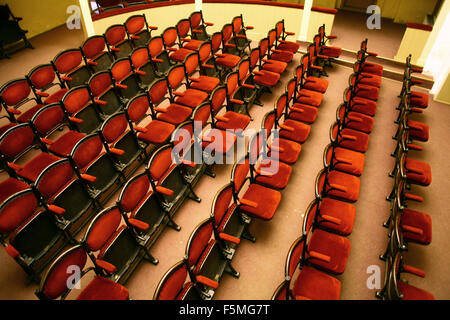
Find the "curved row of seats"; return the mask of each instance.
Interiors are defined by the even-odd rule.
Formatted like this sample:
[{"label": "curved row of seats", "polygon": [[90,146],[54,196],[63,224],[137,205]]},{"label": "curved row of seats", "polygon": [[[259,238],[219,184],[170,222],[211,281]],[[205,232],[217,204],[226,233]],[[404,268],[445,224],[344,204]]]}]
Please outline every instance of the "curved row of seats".
[{"label": "curved row of seats", "polygon": [[396,149],[391,155],[395,158],[395,166],[389,176],[393,178],[393,190],[387,198],[390,203],[390,216],[384,227],[388,228],[388,246],[384,254],[379,257],[386,262],[384,287],[376,294],[377,298],[388,300],[429,300],[434,299],[432,294],[402,280],[402,274],[407,273],[424,278],[426,272],[406,264],[404,254],[409,248],[409,243],[420,245],[430,245],[432,238],[432,219],[428,214],[412,209],[410,204],[425,202],[424,198],[415,194],[417,186],[424,187],[430,185],[432,178],[430,165],[426,162],[413,158],[414,152],[421,152],[424,148],[416,143],[427,142],[429,138],[429,125],[411,119],[414,114],[421,115],[428,106],[428,94],[412,90],[412,85],[421,84],[420,80],[412,78],[412,73],[421,73],[422,69],[411,65],[411,54],[406,58],[406,66],[404,74],[402,90],[399,96],[401,102],[397,108],[399,114],[395,123],[399,125],[394,138],[397,142]]},{"label": "curved row of seats", "polygon": [[[36,282],[47,264],[53,262],[43,277],[37,296],[43,299],[65,298],[70,291],[61,285],[68,279],[56,276],[69,265],[74,265],[85,271],[94,270],[97,276],[80,295],[79,299],[94,299],[105,293],[104,299],[128,297],[127,289],[117,283],[125,283],[142,258],[157,265],[158,261],[148,250],[166,226],[181,229],[171,218],[187,197],[200,201],[192,188],[204,172],[213,176],[209,163],[194,163],[189,157],[196,154],[185,147],[199,144],[202,151],[208,150],[211,155],[222,152],[215,138],[223,136],[238,123],[249,122],[248,116],[235,112],[244,106],[247,111],[263,92],[278,82],[280,74],[263,69],[262,58],[284,71],[287,63],[270,58],[270,52],[284,35],[284,21],[279,21],[275,34],[262,50],[260,45],[251,51],[241,16],[237,16],[226,28],[231,34],[226,42],[221,41],[213,54],[210,40],[201,41],[199,47],[207,50],[186,50],[178,42],[166,47],[161,37],[151,37],[144,48],[148,49],[149,70],[163,68],[148,85],[137,76],[146,76],[148,72],[135,68],[131,56],[113,61],[108,71],[99,70],[85,84],[68,88],[61,101],[41,108],[28,123],[14,123],[0,138],[4,167],[11,177],[2,183],[8,191],[2,208],[2,242],[9,253]],[[198,124],[202,127],[210,125],[214,134],[203,133],[187,141],[182,139],[184,132],[193,132]],[[85,130],[72,125],[54,141],[46,135],[71,122],[90,126]],[[36,145],[42,150],[37,156],[22,166],[15,161]],[[123,185],[116,206],[103,209],[103,204]],[[88,221],[88,230],[79,242],[73,238]],[[110,114],[101,113],[98,109],[113,106],[115,101],[119,107]],[[55,255],[69,242],[76,245],[55,259]],[[151,59],[151,43],[162,44],[155,57]],[[180,51],[187,56],[181,63],[169,53]],[[131,177],[142,163],[147,163],[144,173]],[[217,67],[218,59],[233,61],[233,65]],[[11,132],[21,132],[21,143],[16,145]],[[109,85],[106,90],[99,90],[98,80]],[[121,77],[111,78],[115,65]],[[201,79],[213,84],[212,88],[198,83]],[[201,67],[218,71],[205,75]],[[86,268],[87,257],[92,261],[93,268]],[[10,212],[18,209],[21,213],[13,217]],[[84,111],[76,114],[68,114],[70,110]],[[207,51],[205,61],[198,57]],[[217,39],[222,32],[211,35]],[[226,53],[228,47],[234,53]],[[99,66],[89,62],[85,65]]]},{"label": "curved row of seats", "polygon": [[[292,245],[288,253],[285,266],[285,280],[276,290],[271,299],[280,300],[335,300],[340,298],[341,282],[332,275],[340,275],[345,271],[351,245],[350,240],[345,237],[352,233],[357,208],[352,204],[358,200],[360,185],[360,177],[363,173],[365,156],[369,142],[369,135],[372,130],[382,72],[382,66],[366,61],[366,57],[377,55],[367,51],[367,39],[362,42],[360,50],[357,54],[357,60],[354,65],[354,73],[349,76],[349,87],[345,90],[344,103],[337,108],[336,121],[330,128],[330,137],[331,143],[325,148],[323,158],[324,168],[317,175],[315,187],[315,198],[307,208],[303,219],[302,234]],[[325,65],[326,57],[320,57]]]},{"label": "curved row of seats", "polygon": [[[91,3],[91,13],[96,14],[128,7],[133,6],[151,3],[153,2],[164,1],[169,1],[167,0],[158,0],[154,1],[150,0],[97,0],[89,2]],[[92,6],[92,2],[94,2],[96,6]]]},{"label": "curved row of seats", "polygon": [[[274,109],[264,116],[260,131],[249,138],[248,149],[244,156],[236,162],[232,168],[230,182],[219,190],[213,200],[210,217],[199,224],[191,234],[187,244],[185,258],[170,268],[162,278],[154,294],[154,300],[172,300],[176,299],[187,300],[203,299],[210,300],[220,285],[221,278],[225,272],[238,279],[239,274],[232,265],[234,255],[242,239],[257,241],[250,231],[252,220],[257,219],[268,221],[275,215],[282,196],[280,191],[287,186],[295,163],[300,155],[301,146],[308,138],[312,124],[315,120],[324,94],[328,86],[328,81],[311,75],[314,70],[322,70],[322,67],[311,64],[317,57],[316,45],[311,43],[307,53],[303,55],[295,72],[295,77],[288,81],[285,93],[278,98],[274,105]],[[289,52],[295,53],[298,49],[298,44],[283,40],[275,53],[287,61],[292,61],[292,56]],[[274,68],[275,61],[265,59],[265,66]],[[259,48],[267,47],[267,40],[271,39],[269,31],[269,39],[261,40]],[[266,70],[263,64],[262,73]],[[283,52],[281,46],[288,51]],[[252,49],[251,60],[254,52]]]}]

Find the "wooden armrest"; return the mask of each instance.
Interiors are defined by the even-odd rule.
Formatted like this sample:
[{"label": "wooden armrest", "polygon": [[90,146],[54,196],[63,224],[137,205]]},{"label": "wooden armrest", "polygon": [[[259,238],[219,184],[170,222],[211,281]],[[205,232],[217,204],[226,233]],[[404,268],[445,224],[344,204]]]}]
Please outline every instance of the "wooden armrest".
[{"label": "wooden armrest", "polygon": [[106,271],[111,274],[116,272],[117,270],[117,268],[112,264],[103,260],[98,259],[98,260],[95,261],[96,265]]},{"label": "wooden armrest", "polygon": [[8,108],[8,112],[12,114],[18,115],[21,114],[21,111],[13,108]]},{"label": "wooden armrest", "polygon": [[23,168],[23,167],[15,163],[8,163],[8,165],[7,163],[8,167],[16,171],[22,170]]},{"label": "wooden armrest", "polygon": [[17,251],[18,250],[11,245],[9,244],[7,245],[6,245],[5,249],[8,255],[12,257],[14,259],[20,255],[21,254]]},{"label": "wooden armrest", "polygon": [[320,252],[313,251],[309,251],[309,253],[310,257],[318,259],[328,263],[331,261],[331,257],[327,255],[319,253]]},{"label": "wooden armrest", "polygon": [[63,208],[55,205],[49,205],[48,208],[48,210],[58,215],[62,215],[67,211]]},{"label": "wooden armrest", "polygon": [[355,141],[358,139],[354,136],[348,135],[342,135],[342,138],[348,140]]},{"label": "wooden armrest", "polygon": [[61,79],[65,81],[71,81],[74,79],[72,77],[64,76],[62,76]]},{"label": "wooden armrest", "polygon": [[128,219],[128,221],[132,226],[144,231],[149,229],[149,224],[146,223],[142,221],[136,219],[130,218],[132,219]]},{"label": "wooden armrest", "polygon": [[102,100],[98,99],[95,99],[94,102],[100,105],[107,105],[107,101]]},{"label": "wooden armrest", "polygon": [[423,202],[424,200],[424,198],[420,196],[408,193],[404,193],[405,199],[409,200],[413,200],[419,202]]},{"label": "wooden armrest", "polygon": [[116,83],[116,86],[119,88],[123,89],[127,89],[129,87],[127,85],[119,84],[121,83]]},{"label": "wooden armrest", "polygon": [[330,184],[330,187],[339,191],[343,192],[347,192],[347,188],[341,185],[335,184]]},{"label": "wooden armrest", "polygon": [[244,104],[244,101],[236,99],[230,99],[231,102],[234,103],[242,105]]},{"label": "wooden armrest", "polygon": [[217,289],[219,285],[220,284],[216,281],[210,279],[204,276],[198,275],[200,276],[196,276],[196,278],[197,282],[198,282],[214,289]]},{"label": "wooden armrest", "polygon": [[210,69],[214,69],[214,66],[212,65],[206,64],[202,64],[202,67]]},{"label": "wooden armrest", "polygon": [[131,37],[129,38],[139,40],[140,38],[140,36],[134,35],[133,34],[129,36]]},{"label": "wooden armrest", "polygon": [[369,51],[365,52],[370,56],[378,56],[378,53],[373,52]]},{"label": "wooden armrest", "polygon": [[37,91],[36,94],[41,97],[48,97],[49,95],[49,93],[45,92]]},{"label": "wooden armrest", "polygon": [[404,231],[405,231],[413,233],[420,235],[423,235],[423,230],[412,226],[406,225],[402,225],[403,232]]},{"label": "wooden armrest", "polygon": [[119,52],[120,50],[120,48],[112,47],[111,46],[110,50],[115,52]]},{"label": "wooden armrest", "polygon": [[258,206],[259,205],[255,202],[248,200],[244,198],[243,198],[239,200],[240,203],[244,205],[251,206],[249,207],[257,208]]},{"label": "wooden armrest", "polygon": [[241,243],[240,242],[240,239],[238,238],[225,233],[220,233],[219,235],[220,239],[237,244]]},{"label": "wooden armrest", "polygon": [[146,74],[146,72],[141,70],[135,70],[135,73],[139,75],[145,76]]},{"label": "wooden armrest", "polygon": [[157,192],[168,196],[172,196],[174,193],[174,191],[170,189],[160,186],[157,186],[156,189]]},{"label": "wooden armrest", "polygon": [[341,219],[327,215],[322,215],[321,218],[327,221],[338,225],[341,224]]},{"label": "wooden armrest", "polygon": [[43,144],[51,145],[55,142],[51,140],[46,138],[41,138],[41,140],[40,138],[41,142],[45,143]]},{"label": "wooden armrest", "polygon": [[247,84],[244,83],[242,86],[243,87],[251,89],[255,89],[255,85]]},{"label": "wooden armrest", "polygon": [[181,159],[180,163],[188,166],[193,168],[197,165],[193,162],[185,159]]},{"label": "wooden armrest", "polygon": [[424,149],[422,148],[424,147],[413,144],[408,144],[407,146],[408,148],[414,150],[421,151]]},{"label": "wooden armrest", "polygon": [[148,129],[143,127],[137,126],[133,128],[135,129],[135,130],[142,133],[146,133],[148,130]]},{"label": "wooden armrest", "polygon": [[294,128],[288,126],[284,124],[280,124],[282,125],[279,125],[279,127],[290,132],[294,132]]},{"label": "wooden armrest", "polygon": [[404,264],[402,267],[405,272],[416,275],[420,277],[424,278],[426,274],[423,270]]},{"label": "wooden armrest", "polygon": [[69,117],[69,120],[72,122],[80,124],[83,123],[83,120],[75,117]]},{"label": "wooden armrest", "polygon": [[96,181],[97,178],[94,176],[87,174],[82,174],[80,175],[82,179],[92,183]]},{"label": "wooden armrest", "polygon": [[110,150],[109,150],[112,154],[119,155],[121,156],[125,154],[125,151],[121,149],[115,148],[110,148]]},{"label": "wooden armrest", "polygon": [[155,58],[150,59],[154,62],[161,63],[165,62],[162,60],[163,59]]}]

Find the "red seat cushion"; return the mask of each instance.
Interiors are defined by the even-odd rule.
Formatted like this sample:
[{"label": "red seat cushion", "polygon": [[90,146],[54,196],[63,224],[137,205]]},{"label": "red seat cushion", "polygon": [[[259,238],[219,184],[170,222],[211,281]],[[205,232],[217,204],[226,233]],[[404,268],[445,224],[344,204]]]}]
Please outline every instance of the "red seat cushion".
[{"label": "red seat cushion", "polygon": [[310,124],[314,122],[317,117],[318,113],[318,108],[297,103],[292,106],[297,109],[302,109],[300,110],[293,110],[289,113],[288,118],[299,121],[305,122]]},{"label": "red seat cushion", "polygon": [[174,125],[167,122],[157,120],[153,120],[146,126],[147,132],[138,134],[138,138],[148,143],[161,144],[169,140],[172,133],[175,129]]},{"label": "red seat cushion", "polygon": [[244,213],[257,218],[265,220],[269,220],[273,217],[281,199],[281,194],[279,191],[262,186],[258,184],[250,184],[243,197],[242,198],[253,202],[257,204],[256,208],[252,206],[246,205],[241,205],[240,210]]},{"label": "red seat cushion", "polygon": [[250,118],[246,115],[231,111],[227,111],[223,116],[223,117],[228,119],[228,121],[223,121],[217,120],[216,125],[218,128],[226,130],[226,129],[243,130],[247,127],[250,122]]},{"label": "red seat cushion", "polygon": [[86,136],[85,134],[75,131],[68,131],[55,141],[54,142],[54,143],[49,146],[49,151],[50,151],[56,154],[64,157],[69,155],[71,152],[73,148],[80,140]]},{"label": "red seat cushion", "polygon": [[[357,176],[334,170],[328,173],[327,178],[328,183],[325,190],[326,190],[327,194],[342,199],[350,201],[357,201],[359,196],[360,186],[360,180]],[[338,190],[331,185],[336,185],[345,188],[345,190]]]},{"label": "red seat cushion", "polygon": [[426,124],[418,121],[408,120],[408,126],[410,127],[409,132],[410,137],[416,140],[417,140],[425,142],[429,140],[429,125]]},{"label": "red seat cushion", "polygon": [[431,169],[430,165],[426,162],[410,158],[406,158],[406,162],[405,164],[407,177],[410,181],[420,185],[427,186],[431,184],[432,178]]},{"label": "red seat cushion", "polygon": [[216,58],[216,63],[219,65],[224,66],[230,68],[234,68],[239,63],[241,59],[239,56],[231,54],[226,53],[222,53],[221,55]]},{"label": "red seat cushion", "polygon": [[181,123],[185,121],[192,113],[192,109],[188,107],[177,104],[171,104],[166,108],[166,111],[157,114],[157,119],[160,120],[168,122],[176,125]]},{"label": "red seat cushion", "polygon": [[100,276],[98,276],[92,280],[85,289],[81,292],[77,298],[77,300],[126,300],[129,298],[129,294],[128,289],[121,285],[115,282]]},{"label": "red seat cushion", "polygon": [[300,43],[289,41],[282,40],[279,42],[281,42],[277,48],[277,49],[285,51],[289,51],[293,53],[296,53],[298,50],[300,46]]},{"label": "red seat cushion", "polygon": [[[431,243],[432,237],[432,221],[431,217],[427,214],[417,211],[408,209],[404,209],[401,218],[401,222],[400,224],[403,230],[403,237],[405,240],[427,245]],[[406,226],[412,227],[421,230],[421,232],[413,232],[406,229]]]},{"label": "red seat cushion", "polygon": [[435,300],[434,296],[430,293],[424,290],[411,285],[406,283],[402,281],[397,281],[399,291],[403,296],[403,300]]},{"label": "red seat cushion", "polygon": [[30,181],[36,181],[39,175],[46,167],[55,162],[61,159],[61,158],[45,152],[43,152],[38,155],[28,162],[19,170],[17,172],[18,175]]},{"label": "red seat cushion", "polygon": [[349,112],[347,116],[348,116],[346,122],[346,127],[359,131],[361,131],[365,133],[369,133],[373,130],[374,121],[373,117],[357,112]]},{"label": "red seat cushion", "polygon": [[362,71],[368,73],[374,74],[380,76],[384,75],[383,74],[383,66],[378,64],[368,62],[364,62],[362,65]]},{"label": "red seat cushion", "polygon": [[429,99],[429,95],[426,93],[415,91],[411,91],[411,93],[410,104],[415,107],[423,108],[427,108],[428,107]]},{"label": "red seat cushion", "polygon": [[[261,162],[261,164],[256,168],[264,171],[260,174],[256,174],[256,181],[261,184],[278,189],[282,189],[286,187],[290,178],[292,171],[292,167],[282,162],[276,160],[270,159],[266,159]],[[266,175],[266,172],[272,174],[270,175]]]},{"label": "red seat cushion", "polygon": [[208,92],[212,92],[217,86],[220,82],[219,78],[212,77],[206,76],[200,76],[196,78],[196,81],[192,81],[191,88]]},{"label": "red seat cushion", "polygon": [[[351,234],[353,228],[356,212],[356,207],[349,203],[329,198],[324,198],[320,204],[320,214],[317,218],[317,222],[320,227],[345,236]],[[339,224],[330,221],[322,218],[324,216],[329,216],[340,220]]]},{"label": "red seat cushion", "polygon": [[358,77],[358,79],[359,83],[367,85],[374,86],[378,88],[380,88],[381,84],[381,80],[382,78],[380,76],[368,73],[362,72]]},{"label": "red seat cushion", "polygon": [[56,92],[52,94],[44,100],[44,104],[49,104],[59,102],[63,97],[68,90],[69,89],[61,89]]},{"label": "red seat cushion", "polygon": [[335,169],[341,171],[358,176],[360,176],[363,172],[365,160],[364,154],[351,150],[337,147],[334,151],[334,156],[332,164]]},{"label": "red seat cushion", "polygon": [[170,59],[172,59],[176,61],[183,62],[185,59],[189,54],[194,52],[195,51],[191,50],[185,48],[181,48],[171,54],[169,55]]},{"label": "red seat cushion", "polygon": [[284,72],[287,67],[287,63],[284,62],[271,59],[268,59],[268,62],[264,63],[262,67],[263,70],[267,70],[273,72],[278,73],[280,74]]},{"label": "red seat cushion", "polygon": [[370,116],[374,116],[376,112],[377,106],[376,102],[375,101],[359,97],[354,97],[352,100],[351,105],[351,109],[352,111],[362,113]]},{"label": "red seat cushion", "polygon": [[294,296],[299,296],[308,298],[314,300],[340,300],[341,282],[335,278],[325,273],[308,266],[304,266],[301,271],[296,280],[292,292]]},{"label": "red seat cushion", "polygon": [[289,51],[284,51],[280,50],[279,52],[273,52],[271,55],[271,59],[272,59],[288,63],[292,61],[293,57],[293,53]]},{"label": "red seat cushion", "polygon": [[373,86],[362,84],[358,84],[356,87],[355,92],[356,96],[372,100],[376,101],[378,99],[379,93],[379,88]]},{"label": "red seat cushion", "polygon": [[296,162],[298,158],[301,151],[301,144],[289,140],[276,138],[273,141],[271,145],[276,146],[280,149],[279,151],[273,150],[269,151],[268,156],[274,159],[290,164],[292,164]]},{"label": "red seat cushion", "polygon": [[188,89],[184,92],[183,96],[180,96],[175,99],[175,103],[188,106],[192,108],[194,108],[198,106],[204,101],[208,98],[208,93],[205,92],[200,90],[192,89]]},{"label": "red seat cushion", "polygon": [[314,251],[327,256],[331,259],[329,262],[310,257],[308,253],[308,261],[312,264],[329,272],[337,274],[342,274],[345,270],[351,246],[350,240],[344,237],[325,231],[319,229],[315,229],[308,244],[308,252]]},{"label": "red seat cushion", "polygon": [[233,147],[237,140],[236,135],[231,132],[218,129],[213,129],[209,130],[203,135],[208,138],[213,138],[213,142],[206,141],[202,141],[202,145],[205,151],[227,154]]},{"label": "red seat cushion", "polygon": [[254,82],[260,85],[266,86],[268,87],[272,87],[276,85],[280,79],[280,74],[278,73],[273,72],[265,70],[258,71],[264,74],[263,75],[259,75],[255,74],[254,77]]},{"label": "red seat cushion", "polygon": [[[368,149],[369,139],[369,135],[362,132],[347,128],[344,128],[341,133],[342,133],[338,140],[339,145],[342,147],[350,149],[356,151],[365,153],[364,152]],[[355,138],[357,139],[355,140],[348,140],[343,136],[351,136]]]},{"label": "red seat cushion", "polygon": [[301,143],[305,142],[309,135],[311,130],[310,126],[304,123],[297,121],[289,119],[287,119],[283,124],[283,126],[285,126],[289,127],[293,129],[292,131],[284,129],[280,129],[280,137],[283,138],[291,140],[296,142]]},{"label": "red seat cushion", "polygon": [[331,58],[337,58],[341,55],[342,51],[342,48],[338,47],[327,46],[323,46],[322,49],[322,54],[327,56]]},{"label": "red seat cushion", "polygon": [[190,39],[183,47],[190,50],[196,51],[203,43],[203,41],[198,40]]},{"label": "red seat cushion", "polygon": [[310,76],[306,78],[302,87],[308,90],[316,91],[321,93],[325,93],[328,87],[328,81],[325,79],[320,78],[311,76]]},{"label": "red seat cushion", "polygon": [[37,104],[21,114],[17,119],[18,122],[23,123],[27,122],[32,119],[32,117],[44,106],[40,104]]},{"label": "red seat cushion", "polygon": [[305,89],[301,89],[297,97],[297,101],[296,102],[303,104],[305,104],[317,107],[320,106],[321,103],[323,99],[323,95],[319,92]]}]

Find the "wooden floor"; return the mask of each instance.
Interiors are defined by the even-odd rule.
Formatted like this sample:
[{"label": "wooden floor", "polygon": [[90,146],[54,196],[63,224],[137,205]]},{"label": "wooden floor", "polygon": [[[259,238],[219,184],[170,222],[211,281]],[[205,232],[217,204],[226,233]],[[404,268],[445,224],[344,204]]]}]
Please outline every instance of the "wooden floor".
[{"label": "wooden floor", "polygon": [[[240,244],[232,264],[241,273],[240,280],[224,275],[214,299],[269,299],[278,285],[283,279],[286,254],[293,241],[299,236],[304,211],[314,195],[314,180],[322,165],[322,155],[324,148],[329,142],[329,127],[334,122],[336,109],[342,101],[342,94],[347,85],[347,80],[352,70],[343,66],[337,66],[329,70],[329,86],[316,121],[312,126],[311,135],[303,146],[299,160],[293,167],[293,173],[288,187],[282,191],[282,201],[273,220],[268,222],[254,221],[251,226],[251,231],[257,238],[256,244],[244,241]],[[395,146],[391,137],[396,129],[393,121],[396,116],[397,97],[402,83],[383,78],[374,129],[370,136],[369,150],[366,154],[365,170],[361,180],[360,198],[356,204],[357,214],[353,233],[349,236],[352,246],[346,272],[338,277],[342,282],[342,299],[374,299],[375,290],[366,288],[367,268],[374,265],[379,267],[382,275],[384,270],[384,264],[377,256],[384,251],[387,241],[387,231],[381,225],[389,213],[389,204],[384,199],[391,189],[392,181],[387,175],[393,165],[393,159],[389,155]],[[450,146],[446,140],[449,133],[450,107],[430,100],[430,107],[418,118],[431,126],[431,140],[423,144],[424,152],[410,156],[430,162],[433,173],[433,181],[429,188],[413,188],[413,192],[425,196],[425,202],[412,208],[429,213],[433,220],[433,243],[425,247],[411,245],[407,257],[408,264],[421,268],[427,273],[426,279],[414,278],[409,282],[431,292],[439,299],[450,299],[450,275],[448,269],[450,237],[448,233],[450,220],[445,208],[449,200],[450,178]],[[188,237],[197,224],[209,216],[212,200],[217,190],[230,180],[231,165],[218,165],[216,169],[216,179],[204,176],[194,190],[202,199],[200,204],[187,199],[174,218],[183,229],[179,232],[167,228],[150,252],[161,261],[156,267],[143,261],[126,285],[132,299],[152,299],[157,284],[167,269],[183,258]],[[21,76],[36,64],[48,62],[60,50],[79,45],[83,39],[79,32],[58,29],[31,40],[38,49],[21,51],[10,60],[0,61],[0,83]],[[34,292],[36,285],[26,285],[24,272],[4,251],[0,249],[0,299],[35,299]],[[293,75],[295,67],[299,62],[300,54],[297,54],[293,62],[283,76],[281,82],[273,91],[272,95],[266,94],[262,97],[263,107],[254,106],[251,110],[254,121],[250,124],[250,128],[259,128],[264,114],[272,109],[275,100],[285,89],[285,84]],[[376,51],[381,48],[381,43],[369,42],[369,50]]]}]

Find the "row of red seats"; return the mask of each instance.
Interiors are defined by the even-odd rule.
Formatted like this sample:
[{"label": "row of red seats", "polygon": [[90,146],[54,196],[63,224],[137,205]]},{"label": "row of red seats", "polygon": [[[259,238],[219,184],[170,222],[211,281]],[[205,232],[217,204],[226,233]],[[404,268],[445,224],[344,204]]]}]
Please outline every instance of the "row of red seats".
[{"label": "row of red seats", "polygon": [[411,54],[406,58],[406,66],[404,74],[402,90],[400,95],[399,114],[395,123],[399,125],[394,138],[397,142],[396,150],[391,154],[395,159],[395,165],[393,171],[388,175],[394,179],[392,192],[387,198],[390,203],[390,216],[384,226],[389,229],[388,234],[389,239],[386,251],[380,257],[386,264],[384,286],[376,295],[379,299],[392,300],[429,300],[434,299],[433,295],[426,291],[406,282],[402,279],[402,273],[408,273],[424,278],[426,272],[406,264],[404,254],[409,249],[409,243],[421,245],[430,245],[432,238],[432,220],[430,215],[410,208],[412,202],[420,203],[425,202],[424,198],[414,193],[418,191],[414,186],[428,187],[432,181],[431,168],[428,163],[414,158],[414,153],[421,152],[424,148],[416,143],[429,141],[429,125],[413,120],[414,114],[419,116],[428,105],[428,94],[411,90],[413,85],[420,84],[420,80],[412,78],[412,72],[421,73],[422,69],[411,65]]},{"label": "row of red seats", "polygon": [[[146,148],[153,140],[145,138],[154,136],[147,133],[151,128],[142,128],[131,124],[148,117],[148,111],[154,112],[150,92],[135,96],[129,102],[125,110],[113,114],[106,118],[95,111],[95,104],[106,105],[100,100],[95,100],[87,86],[77,86],[67,91],[61,103],[50,104],[40,109],[29,123],[16,124],[8,129],[0,138],[0,145],[3,166],[12,177],[2,182],[2,242],[6,247],[7,252],[18,262],[34,281],[39,281],[39,274],[65,244],[72,242],[74,236],[118,189],[149,155]],[[22,166],[15,163],[29,151],[37,147],[42,151]],[[71,130],[64,132],[57,140],[50,140],[48,136],[67,125]],[[96,128],[103,118],[99,130],[79,130],[70,123],[83,124]],[[186,64],[179,64],[172,69],[174,74],[185,74]],[[79,118],[67,114],[69,110],[77,110]],[[164,141],[154,143],[161,144],[168,141],[170,137],[170,132]],[[200,107],[193,110],[192,114],[200,114]],[[203,109],[209,109],[210,105],[203,105]],[[165,82],[172,84],[166,77]],[[196,58],[196,52],[191,57]]]},{"label": "row of red seats", "polygon": [[[101,13],[128,7],[133,6],[151,3],[157,1],[147,0],[95,0],[90,2],[91,7],[91,13],[95,14],[97,13]],[[165,0],[161,0],[159,1],[163,1]]]},{"label": "row of red seats", "polygon": [[[211,210],[211,217],[198,225],[191,234],[186,247],[186,257],[168,270],[161,280],[155,292],[154,300],[169,300],[180,299],[185,300],[212,299],[222,277],[225,272],[238,279],[239,274],[230,263],[242,238],[255,242],[255,238],[249,230],[252,219],[272,220],[281,199],[280,190],[287,186],[294,164],[299,156],[301,145],[308,137],[311,123],[315,121],[315,117],[302,117],[302,112],[306,110],[317,115],[318,108],[328,85],[326,80],[311,76],[312,68],[321,69],[312,65],[310,57],[315,55],[315,50],[310,50],[301,60],[301,64],[296,70],[296,76],[288,82],[287,92],[277,99],[274,110],[265,115],[260,133],[250,137],[248,153],[233,166],[230,183],[222,187],[215,196]],[[283,72],[287,62],[276,60],[271,53],[270,37],[274,30],[269,33],[269,37],[261,40],[258,47],[252,50],[250,61],[260,59],[260,70],[253,73],[253,82],[268,87],[274,86],[279,80],[268,68],[280,67]],[[290,45],[291,53],[298,51],[298,44],[284,40],[281,44]],[[274,52],[280,54],[287,60],[292,61],[292,55],[280,49]],[[240,76],[248,68],[238,68]]]},{"label": "row of red seats", "polygon": [[[239,62],[237,70],[226,74],[224,85],[219,85],[220,79],[202,75],[203,79],[214,81],[212,88],[199,87],[193,88],[194,84],[200,85],[191,75],[197,72],[201,66],[198,53],[194,51],[188,54],[183,64],[176,64],[167,69],[167,75],[152,82],[146,91],[133,96],[128,100],[125,110],[113,114],[106,119],[102,126],[113,130],[101,135],[105,144],[118,152],[125,151],[122,156],[130,153],[128,148],[130,140],[119,147],[115,138],[123,136],[127,121],[131,131],[136,130],[134,141],[146,142],[160,147],[149,156],[145,172],[130,178],[122,190],[116,206],[102,210],[94,218],[80,244],[70,249],[57,258],[44,277],[37,295],[41,298],[50,298],[65,297],[70,290],[60,288],[58,284],[65,282],[67,277],[57,278],[52,277],[70,263],[84,269],[86,262],[86,253],[92,259],[97,276],[78,298],[96,298],[99,293],[94,289],[102,285],[110,286],[111,291],[102,293],[111,298],[126,298],[121,295],[127,291],[124,287],[116,284],[125,282],[143,257],[156,265],[159,261],[152,256],[148,250],[167,225],[177,230],[181,228],[173,221],[173,216],[186,197],[199,201],[193,188],[203,173],[213,174],[206,162],[193,163],[196,149],[192,147],[200,142],[202,153],[209,149],[211,153],[221,152],[214,146],[214,139],[209,139],[207,133],[187,139],[183,135],[186,131],[194,133],[194,126],[200,124],[201,128],[211,125],[212,130],[224,132],[232,123],[233,117],[239,119],[240,115],[229,108],[230,101],[241,105],[241,100],[233,99],[241,86],[241,82],[248,79],[250,67],[250,59],[238,56]],[[147,126],[134,125],[143,118],[151,120]],[[189,148],[183,153],[174,153],[174,149],[179,149],[182,145]],[[222,118],[216,113],[225,107],[227,111]],[[169,106],[161,106],[161,101],[169,99]],[[77,87],[70,90],[87,90],[87,87]],[[181,120],[180,113],[184,110],[186,115]],[[248,84],[247,88],[252,90],[257,87]],[[174,154],[178,156],[178,161],[173,161]],[[184,92],[179,89],[182,84],[185,88]],[[51,291],[57,285],[57,291]],[[222,129],[219,123],[224,123]]]},{"label": "row of red seats", "polygon": [[[358,201],[360,186],[360,177],[363,173],[365,153],[368,148],[369,135],[372,130],[378,94],[378,86],[364,83],[362,79],[371,79],[377,84],[381,83],[380,75],[369,72],[363,67],[368,65],[365,59],[369,54],[366,49],[367,43],[367,38],[362,44],[355,63],[355,73],[349,76],[349,87],[344,94],[344,103],[339,106],[336,115],[336,122],[330,127],[330,138],[331,142],[324,150],[324,168],[317,174],[315,189],[315,198],[309,205],[303,218],[302,235],[294,242],[289,250],[285,266],[285,280],[277,289],[272,298],[278,300],[334,300],[340,298],[341,282],[331,275],[339,275],[345,271],[351,246],[350,241],[347,237],[352,232],[357,209],[352,203]],[[323,55],[318,57],[324,65],[328,65],[329,57]],[[375,64],[371,65],[381,71],[382,67]],[[320,46],[320,41],[315,39],[314,44]]]}]

